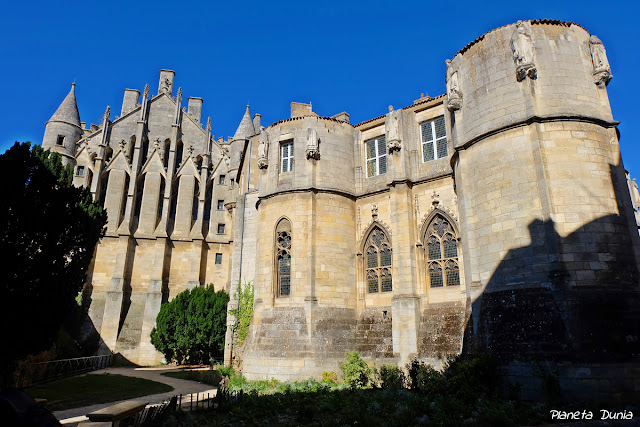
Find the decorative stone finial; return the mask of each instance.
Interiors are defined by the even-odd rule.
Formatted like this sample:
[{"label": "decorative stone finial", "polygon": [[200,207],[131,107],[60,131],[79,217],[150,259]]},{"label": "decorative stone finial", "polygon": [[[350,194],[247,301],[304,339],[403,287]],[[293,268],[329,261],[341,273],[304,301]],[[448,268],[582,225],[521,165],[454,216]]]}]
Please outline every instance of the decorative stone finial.
[{"label": "decorative stone finial", "polygon": [[604,46],[600,39],[597,36],[593,35],[589,39],[589,44],[593,67],[594,82],[598,87],[603,88],[607,86],[612,77],[611,70],[606,54]]},{"label": "decorative stone finial", "polygon": [[523,21],[518,21],[516,24],[516,29],[511,38],[511,45],[514,61],[516,65],[516,77],[519,82],[525,79],[527,76],[532,79],[537,79],[537,70],[533,60],[534,47],[533,44],[530,31]]},{"label": "decorative stone finial", "polygon": [[143,94],[143,99],[148,99],[149,93],[149,85],[148,82],[145,86]]},{"label": "decorative stone finial", "polygon": [[209,116],[207,120],[206,127],[206,131],[208,135],[211,131],[211,127],[212,123],[211,121],[211,117]]},{"label": "decorative stone finial", "polygon": [[447,66],[445,80],[447,92],[447,108],[451,111],[455,111],[460,109],[462,105],[462,94],[459,87],[457,71],[452,68],[451,64],[451,60],[447,59],[445,62]]},{"label": "decorative stone finial", "polygon": [[376,221],[378,217],[378,208],[377,204],[373,204],[372,207],[372,217],[373,221]]},{"label": "decorative stone finial", "polygon": [[176,101],[178,104],[181,103],[182,99],[182,88],[180,87],[178,88],[177,97],[177,101]]},{"label": "decorative stone finial", "polygon": [[104,114],[104,120],[107,121],[110,119],[110,106],[107,106],[107,107]]}]

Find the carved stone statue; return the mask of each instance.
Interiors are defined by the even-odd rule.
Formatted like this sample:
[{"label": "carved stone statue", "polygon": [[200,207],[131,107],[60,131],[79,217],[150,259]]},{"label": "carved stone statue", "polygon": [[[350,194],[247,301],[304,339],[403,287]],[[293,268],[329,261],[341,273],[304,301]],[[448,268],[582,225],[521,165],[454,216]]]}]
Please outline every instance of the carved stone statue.
[{"label": "carved stone statue", "polygon": [[445,79],[447,92],[447,108],[451,111],[459,110],[462,105],[462,95],[459,88],[457,71],[451,67],[451,60],[447,59],[445,62],[447,66],[446,77]]},{"label": "carved stone statue", "polygon": [[162,79],[161,84],[160,93],[170,93],[170,89],[171,83],[169,79],[169,78],[164,77],[166,78]]},{"label": "carved stone statue", "polygon": [[157,152],[161,160],[164,161],[164,154],[163,145],[159,136],[154,141],[152,146],[153,150]]},{"label": "carved stone statue", "polygon": [[261,169],[266,169],[268,166],[268,158],[269,144],[268,135],[265,128],[261,126],[260,128],[261,130],[259,139],[258,152],[258,167]]},{"label": "carved stone statue", "polygon": [[390,154],[401,149],[400,128],[400,111],[395,111],[392,105],[389,105],[389,112],[387,116],[385,126],[386,124],[387,143],[388,149]]},{"label": "carved stone statue", "polygon": [[119,149],[120,152],[121,150],[123,154],[126,158],[128,155],[127,147],[127,143],[124,139],[120,139],[122,140],[118,143]]},{"label": "carved stone statue", "polygon": [[306,150],[306,155],[307,159],[320,160],[319,144],[318,143],[317,132],[315,128],[308,128],[308,138]]},{"label": "carved stone statue", "polygon": [[638,187],[638,182],[637,184],[635,177],[631,182],[631,190],[632,200],[634,207],[640,206],[640,193]]},{"label": "carved stone statue", "polygon": [[600,87],[605,87],[612,78],[611,71],[604,46],[600,39],[597,36],[593,35],[589,38],[589,45],[594,71],[593,69],[594,82]]},{"label": "carved stone statue", "polygon": [[530,31],[521,20],[516,23],[516,29],[511,38],[511,45],[514,61],[517,68],[516,73],[517,81],[522,81],[528,76],[532,79],[537,79],[537,70],[533,60],[533,53],[534,49]]}]

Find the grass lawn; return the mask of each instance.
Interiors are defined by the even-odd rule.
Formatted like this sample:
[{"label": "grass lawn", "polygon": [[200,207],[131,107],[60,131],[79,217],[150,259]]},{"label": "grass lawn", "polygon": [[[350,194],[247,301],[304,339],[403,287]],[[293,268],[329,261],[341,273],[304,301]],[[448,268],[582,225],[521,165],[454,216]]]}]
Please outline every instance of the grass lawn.
[{"label": "grass lawn", "polygon": [[47,409],[54,411],[62,410],[102,403],[106,403],[153,394],[168,392],[174,389],[171,386],[161,383],[145,379],[106,373],[108,374],[96,374],[73,377],[54,382],[28,388],[25,391],[34,398],[44,398],[48,400]]},{"label": "grass lawn", "polygon": [[211,385],[217,387],[219,384],[222,378],[221,374],[217,371],[213,370],[183,370],[179,371],[175,371],[162,373],[161,375],[180,379],[195,381],[202,383]]}]

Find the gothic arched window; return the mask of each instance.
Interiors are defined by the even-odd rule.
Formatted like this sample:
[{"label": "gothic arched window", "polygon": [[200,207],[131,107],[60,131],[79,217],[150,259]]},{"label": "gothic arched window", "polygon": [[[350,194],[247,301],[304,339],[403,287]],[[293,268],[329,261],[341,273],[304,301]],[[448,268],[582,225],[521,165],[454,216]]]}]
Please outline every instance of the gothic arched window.
[{"label": "gothic arched window", "polygon": [[425,234],[425,249],[427,260],[427,276],[430,287],[438,287],[460,285],[460,280],[458,254],[458,241],[456,237],[456,233],[450,222],[442,215],[436,214],[430,223]]},{"label": "gothic arched window", "polygon": [[291,292],[291,248],[292,244],[291,225],[289,221],[283,218],[278,224],[276,231],[276,265],[277,287],[277,296],[289,296]]},{"label": "gothic arched window", "polygon": [[390,242],[385,232],[380,228],[376,226],[370,233],[365,244],[365,254],[367,287],[369,293],[386,292],[392,291],[392,250]]}]

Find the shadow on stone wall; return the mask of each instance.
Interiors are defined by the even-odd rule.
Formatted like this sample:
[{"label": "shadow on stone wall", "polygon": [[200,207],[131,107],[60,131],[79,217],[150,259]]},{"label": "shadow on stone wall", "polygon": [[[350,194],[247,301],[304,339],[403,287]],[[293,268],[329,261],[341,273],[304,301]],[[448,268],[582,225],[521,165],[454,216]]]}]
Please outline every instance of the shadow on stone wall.
[{"label": "shadow on stone wall", "polygon": [[[634,244],[626,214],[629,204],[619,189],[624,188],[619,181],[620,166],[610,166],[620,215],[607,215],[585,224],[565,237],[558,234],[553,221],[536,219],[528,225],[531,245],[510,250],[502,260],[490,279],[482,295],[473,302],[472,315],[467,325],[465,336],[465,353],[478,349],[491,353],[507,367],[528,365],[527,369],[547,363],[586,367],[610,363],[630,363],[637,366],[640,349],[640,290]],[[591,368],[582,369],[584,376],[578,386],[591,378]],[[622,366],[619,372],[626,372]]]}]

